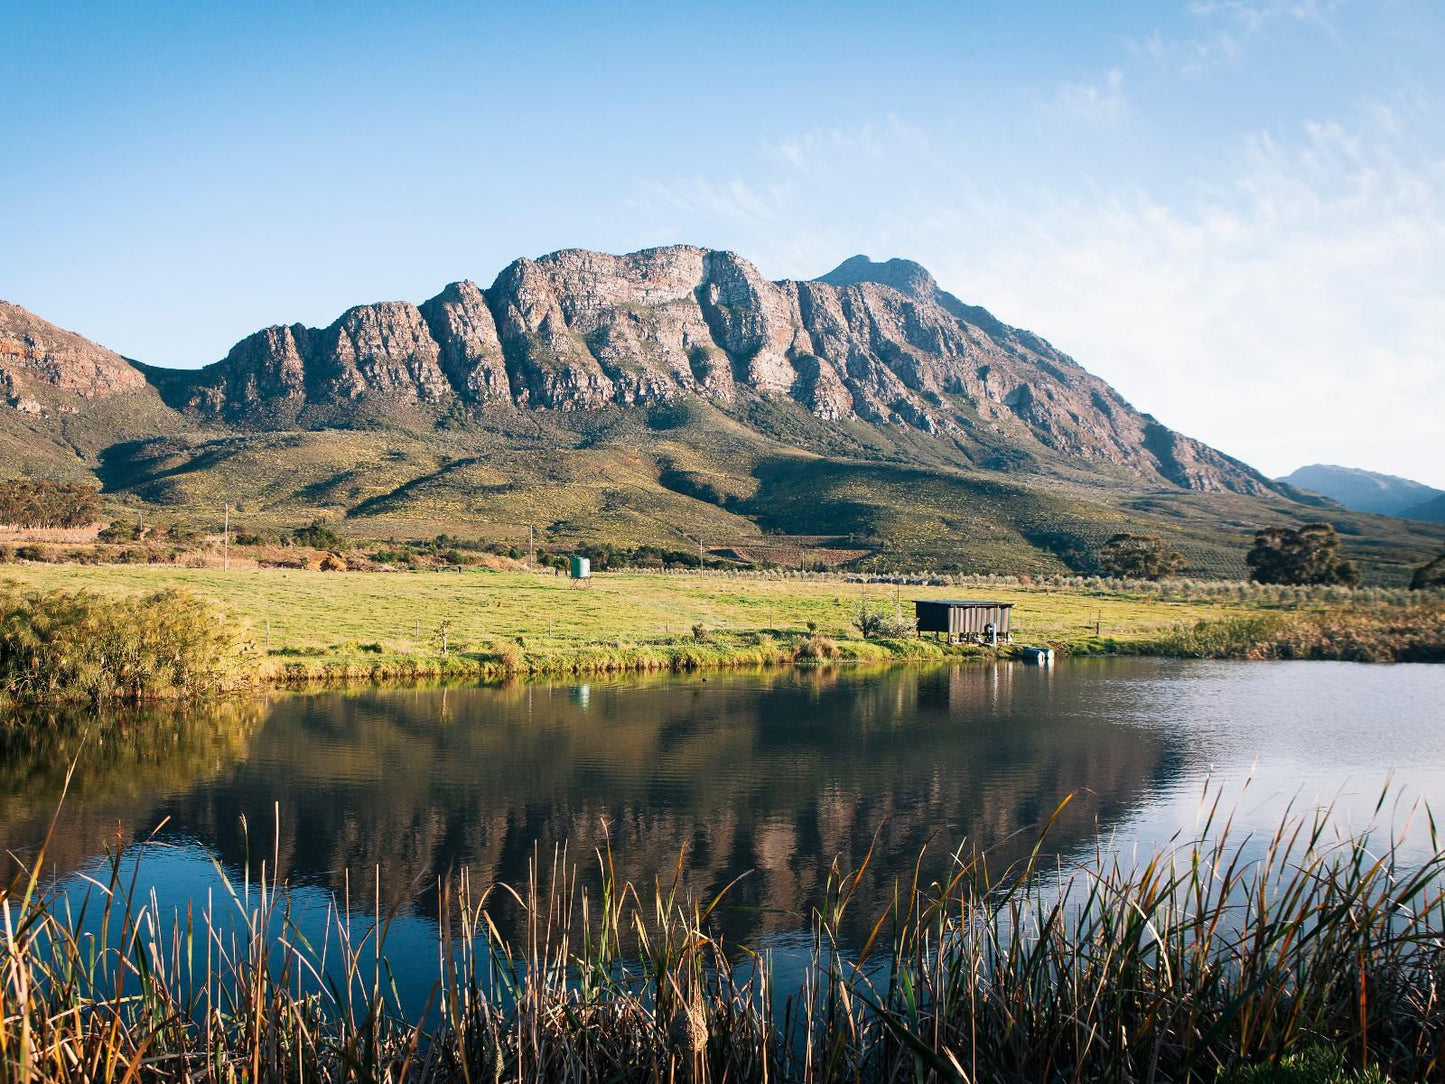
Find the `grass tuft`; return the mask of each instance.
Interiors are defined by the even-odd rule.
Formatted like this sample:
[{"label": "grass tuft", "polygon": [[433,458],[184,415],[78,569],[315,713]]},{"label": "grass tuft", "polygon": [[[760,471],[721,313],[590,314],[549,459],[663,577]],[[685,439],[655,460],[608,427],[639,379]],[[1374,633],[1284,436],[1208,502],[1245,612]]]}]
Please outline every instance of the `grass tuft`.
[{"label": "grass tuft", "polygon": [[401,1005],[386,972],[387,917],[365,921],[338,899],[325,930],[306,935],[291,918],[287,889],[262,875],[201,910],[166,916],[115,856],[85,897],[39,890],[44,859],[0,894],[0,1074],[8,1079],[287,1080],[828,1080],[1365,1082],[1438,1079],[1445,1022],[1439,987],[1445,968],[1445,854],[1412,865],[1400,859],[1398,840],[1335,835],[1329,812],[1287,818],[1268,839],[1232,839],[1229,819],[1212,810],[1201,841],[1130,861],[1106,854],[1043,876],[1043,836],[1023,864],[994,870],[985,854],[960,854],[946,883],[901,882],[863,945],[843,945],[838,932],[870,865],[833,870],[811,922],[810,947],[798,987],[780,989],[770,954],[724,944],[712,928],[728,890],[709,900],[685,896],[675,874],[643,887],[617,881],[609,849],[597,852],[600,891],[587,891],[564,851],[534,858],[525,885],[474,884],[465,873],[441,882],[437,980],[423,1010]]}]

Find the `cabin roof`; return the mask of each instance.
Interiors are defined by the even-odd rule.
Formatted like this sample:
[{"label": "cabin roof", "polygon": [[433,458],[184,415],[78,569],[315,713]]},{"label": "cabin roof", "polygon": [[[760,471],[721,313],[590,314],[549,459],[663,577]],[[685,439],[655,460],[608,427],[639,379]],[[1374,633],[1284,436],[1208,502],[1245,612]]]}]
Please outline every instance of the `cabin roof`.
[{"label": "cabin roof", "polygon": [[1005,602],[978,600],[950,600],[928,599],[914,599],[915,604],[940,605],[959,607],[1011,607],[1015,604],[1009,602]]}]

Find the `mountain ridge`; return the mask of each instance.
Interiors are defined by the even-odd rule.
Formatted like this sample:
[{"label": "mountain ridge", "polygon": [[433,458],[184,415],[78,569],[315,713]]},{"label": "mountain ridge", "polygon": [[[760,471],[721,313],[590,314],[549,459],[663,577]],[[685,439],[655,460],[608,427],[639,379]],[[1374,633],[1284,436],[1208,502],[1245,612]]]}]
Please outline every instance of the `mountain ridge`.
[{"label": "mountain ridge", "polygon": [[729,407],[745,396],[788,397],[824,421],[858,420],[881,427],[904,427],[977,449],[985,460],[1002,440],[1163,480],[1180,488],[1261,495],[1276,488],[1257,471],[1138,412],[1116,390],[1032,332],[1015,328],[941,290],[928,272],[912,261],[851,258],[818,279],[769,281],[737,254],[677,244],[617,256],[573,248],[510,263],[487,289],[462,279],[420,304],[397,300],[353,306],[325,328],[275,324],[238,341],[225,358],[195,371],[136,366],[168,406],[199,424],[218,422],[249,429],[315,428],[372,419],[423,423],[426,417],[502,404],[561,411],[656,405],[692,395]]},{"label": "mountain ridge", "polygon": [[1341,465],[1317,463],[1301,467],[1276,481],[1301,489],[1319,493],[1345,507],[1353,510],[1409,518],[1405,511],[1445,496],[1445,491],[1411,479]]},{"label": "mountain ridge", "polygon": [[350,307],[324,328],[277,324],[244,337],[219,361],[195,370],[166,369],[128,360],[10,305],[1,309],[0,475],[99,481],[107,514],[182,517],[203,528],[228,505],[253,529],[276,531],[320,518],[361,537],[535,537],[551,549],[591,544],[657,547],[749,562],[984,570],[1029,575],[1095,571],[1098,548],[1120,530],[1160,535],[1185,555],[1190,575],[1242,577],[1248,540],[1260,525],[1331,517],[1372,582],[1400,583],[1445,541],[1442,528],[1350,512],[1278,482],[1138,411],[1117,391],[1049,343],[943,291],[919,264],[854,257],[816,280],[770,282],[738,255],[687,245],[616,255],[573,249],[508,264],[488,287],[459,279],[420,304],[398,300]]}]

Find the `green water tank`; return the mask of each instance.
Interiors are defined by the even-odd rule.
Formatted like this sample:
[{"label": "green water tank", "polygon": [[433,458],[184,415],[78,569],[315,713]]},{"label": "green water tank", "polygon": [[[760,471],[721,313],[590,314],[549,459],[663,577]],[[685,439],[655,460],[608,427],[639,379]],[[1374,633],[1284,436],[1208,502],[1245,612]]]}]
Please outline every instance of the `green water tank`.
[{"label": "green water tank", "polygon": [[573,555],[570,559],[570,566],[569,573],[571,578],[576,579],[584,579],[590,577],[590,559]]}]

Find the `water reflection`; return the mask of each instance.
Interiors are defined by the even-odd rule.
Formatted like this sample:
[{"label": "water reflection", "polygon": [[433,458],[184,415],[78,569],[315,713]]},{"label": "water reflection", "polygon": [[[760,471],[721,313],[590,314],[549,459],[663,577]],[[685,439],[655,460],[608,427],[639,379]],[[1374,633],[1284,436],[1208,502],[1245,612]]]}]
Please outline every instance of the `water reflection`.
[{"label": "water reflection", "polygon": [[1004,664],[870,672],[825,670],[557,685],[514,682],[504,686],[295,696],[197,713],[142,712],[81,746],[84,720],[55,720],[32,738],[11,737],[0,782],[0,821],[9,847],[32,845],[41,836],[69,760],[79,751],[77,774],[50,859],[72,869],[118,833],[130,840],[165,820],[161,841],[197,842],[235,868],[277,851],[280,873],[294,883],[340,888],[344,871],[381,878],[383,904],[434,916],[436,879],[467,866],[475,881],[522,882],[532,856],[567,842],[571,858],[590,870],[593,850],[610,841],[619,875],[645,885],[670,876],[681,853],[687,886],[710,896],[743,873],[723,922],[726,936],[751,940],[798,929],[822,894],[831,861],[856,867],[877,837],[876,875],[853,914],[861,929],[930,842],[929,875],[943,872],[948,852],[961,844],[993,848],[1000,864],[1025,856],[1038,826],[1070,792],[1078,795],[1052,830],[1053,849],[1081,848],[1181,772],[1186,744],[1178,734],[1119,721],[1099,710],[1092,682],[1057,681],[1049,670]]},{"label": "water reflection", "polygon": [[30,859],[47,833],[70,774],[68,798],[45,859],[52,870],[71,871],[106,846],[125,845],[157,826],[157,803],[225,774],[246,757],[269,709],[265,701],[237,701],[198,709],[167,705],[100,711],[17,709],[0,723],[0,880],[8,883],[17,870],[16,861]]}]

